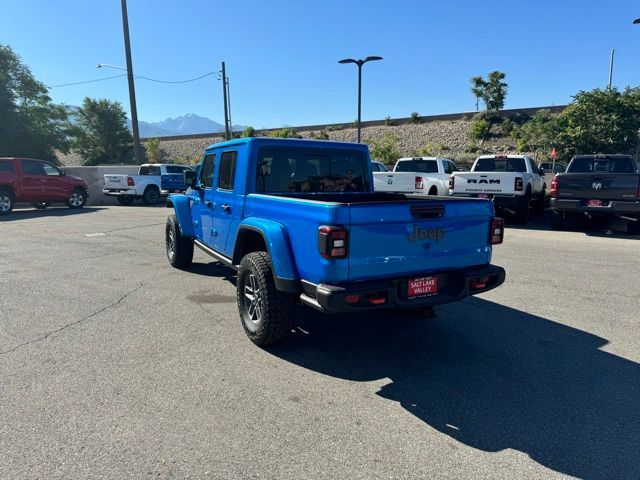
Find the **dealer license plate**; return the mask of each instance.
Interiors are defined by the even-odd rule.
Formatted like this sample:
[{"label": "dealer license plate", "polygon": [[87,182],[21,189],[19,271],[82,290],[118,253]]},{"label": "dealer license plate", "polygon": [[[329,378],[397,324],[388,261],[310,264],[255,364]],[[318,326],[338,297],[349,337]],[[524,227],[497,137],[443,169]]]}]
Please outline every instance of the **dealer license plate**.
[{"label": "dealer license plate", "polygon": [[425,277],[413,279],[408,280],[407,285],[407,294],[408,298],[414,298],[433,295],[438,293],[438,277]]},{"label": "dealer license plate", "polygon": [[588,200],[587,205],[587,206],[592,207],[600,207],[604,206],[603,200],[595,199],[593,200]]}]

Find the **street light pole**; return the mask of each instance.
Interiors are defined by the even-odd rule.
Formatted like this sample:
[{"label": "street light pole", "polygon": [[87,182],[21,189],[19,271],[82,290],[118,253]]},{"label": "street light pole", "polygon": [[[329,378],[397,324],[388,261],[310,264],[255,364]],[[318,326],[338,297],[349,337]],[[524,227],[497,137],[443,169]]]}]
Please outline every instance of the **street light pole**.
[{"label": "street light pole", "polygon": [[357,142],[360,143],[361,141],[361,95],[362,73],[362,66],[369,61],[373,61],[382,60],[382,57],[376,56],[370,56],[363,59],[344,59],[337,62],[342,64],[353,63],[357,65],[358,69],[358,101],[357,124]]},{"label": "street light pole", "polygon": [[229,128],[231,136],[232,138],[233,136],[233,127],[232,120],[231,109],[230,90],[229,79],[227,76],[226,80],[227,98],[228,110],[229,124]]},{"label": "street light pole", "polygon": [[229,140],[230,138],[229,125],[228,108],[227,89],[225,67],[225,62],[222,62],[222,67],[221,71],[222,79],[223,92],[224,108],[225,133],[225,140]]},{"label": "street light pole", "polygon": [[133,140],[134,156],[137,164],[143,164],[143,159],[140,147],[138,122],[136,101],[134,79],[132,63],[129,33],[127,9],[126,0],[121,0],[122,15],[125,50],[130,103],[132,126]]}]

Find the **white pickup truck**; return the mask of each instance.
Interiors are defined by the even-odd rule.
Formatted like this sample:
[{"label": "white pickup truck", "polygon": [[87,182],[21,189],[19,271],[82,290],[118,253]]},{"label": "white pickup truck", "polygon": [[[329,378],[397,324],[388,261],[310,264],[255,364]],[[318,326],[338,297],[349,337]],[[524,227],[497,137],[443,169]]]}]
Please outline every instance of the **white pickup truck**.
[{"label": "white pickup truck", "polygon": [[502,210],[511,214],[518,223],[524,223],[528,221],[531,209],[537,213],[542,213],[544,209],[546,186],[543,169],[539,168],[533,159],[525,155],[485,155],[477,158],[470,172],[456,172],[452,174],[449,183],[449,190],[452,195],[486,198],[493,200],[496,210]]},{"label": "white pickup truck", "polygon": [[374,191],[380,191],[411,193],[433,195],[448,195],[449,180],[451,173],[459,170],[453,161],[439,157],[416,157],[412,158],[402,158],[397,161],[392,172],[373,172],[374,182]]},{"label": "white pickup truck", "polygon": [[193,170],[189,166],[169,164],[142,164],[137,175],[113,174],[104,174],[103,194],[109,196],[115,196],[121,205],[131,205],[135,199],[141,199],[145,205],[156,205],[162,197],[166,196],[170,193],[184,192],[187,188],[184,179],[184,171]]}]

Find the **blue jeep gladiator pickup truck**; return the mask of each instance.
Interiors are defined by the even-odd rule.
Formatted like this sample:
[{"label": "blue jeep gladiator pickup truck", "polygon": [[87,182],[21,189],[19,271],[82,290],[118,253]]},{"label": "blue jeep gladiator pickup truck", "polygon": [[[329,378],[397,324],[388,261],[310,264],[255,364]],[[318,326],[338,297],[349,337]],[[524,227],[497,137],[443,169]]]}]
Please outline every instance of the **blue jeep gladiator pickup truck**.
[{"label": "blue jeep gladiator pickup truck", "polygon": [[492,245],[503,242],[503,220],[495,217],[492,202],[481,199],[418,196],[373,191],[373,179],[368,147],[362,144],[270,138],[245,138],[210,145],[205,151],[199,172],[185,172],[185,183],[191,186],[189,193],[170,195],[168,205],[176,213],[169,216],[166,225],[166,252],[171,266],[186,268],[192,263],[194,245],[237,272],[237,301],[242,324],[246,333],[255,344],[263,346],[282,339],[292,331],[296,303],[301,303],[324,312],[355,312],[392,307],[417,309],[451,302],[498,287],[505,279],[504,269],[491,265]]}]

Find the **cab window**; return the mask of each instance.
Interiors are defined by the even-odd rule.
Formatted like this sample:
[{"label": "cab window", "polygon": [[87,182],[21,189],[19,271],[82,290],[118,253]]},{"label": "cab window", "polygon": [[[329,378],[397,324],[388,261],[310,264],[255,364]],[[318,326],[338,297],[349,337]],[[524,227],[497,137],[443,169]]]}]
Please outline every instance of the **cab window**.
[{"label": "cab window", "polygon": [[42,176],[46,175],[45,171],[44,171],[42,162],[27,160],[23,160],[21,163],[24,172],[29,175],[35,175]]},{"label": "cab window", "polygon": [[215,168],[216,158],[216,154],[210,154],[205,156],[201,172],[201,178],[200,182],[203,188],[212,188],[213,184],[213,175]]},{"label": "cab window", "polygon": [[236,167],[237,153],[236,151],[227,151],[222,154],[220,165],[218,188],[222,190],[233,190]]}]

